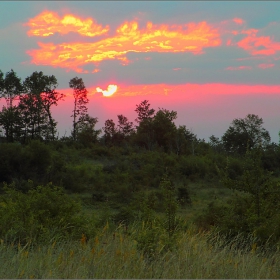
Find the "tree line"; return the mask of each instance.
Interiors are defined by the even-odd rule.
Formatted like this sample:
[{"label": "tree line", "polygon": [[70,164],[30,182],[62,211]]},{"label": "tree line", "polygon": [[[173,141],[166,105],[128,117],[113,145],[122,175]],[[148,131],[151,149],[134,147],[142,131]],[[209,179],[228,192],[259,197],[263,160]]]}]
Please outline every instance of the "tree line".
[{"label": "tree line", "polygon": [[52,106],[57,106],[59,102],[63,101],[64,95],[57,90],[58,82],[54,75],[48,76],[36,71],[22,81],[13,70],[4,74],[0,69],[0,98],[5,99],[6,103],[0,112],[0,128],[5,142],[19,142],[24,144],[31,140],[38,139],[46,142],[59,140],[76,142],[87,147],[95,142],[108,146],[125,146],[129,145],[141,147],[148,150],[154,150],[159,149],[179,155],[184,154],[195,154],[202,150],[208,145],[218,152],[225,152],[233,154],[245,154],[247,149],[256,147],[260,145],[265,148],[275,145],[270,143],[271,139],[269,133],[263,126],[263,119],[256,115],[248,114],[244,119],[234,119],[228,129],[220,139],[212,135],[208,144],[204,139],[200,139],[183,125],[176,126],[174,121],[177,117],[177,111],[160,108],[156,111],[146,99],[136,106],[135,113],[137,113],[136,124],[128,120],[128,118],[121,114],[117,116],[117,124],[111,119],[106,120],[103,129],[99,130],[95,128],[99,118],[89,116],[87,105],[89,103],[88,92],[82,78],[74,77],[69,82],[69,86],[73,91],[73,108],[71,116],[73,120],[71,136],[58,139],[57,134],[57,123],[52,115]]}]

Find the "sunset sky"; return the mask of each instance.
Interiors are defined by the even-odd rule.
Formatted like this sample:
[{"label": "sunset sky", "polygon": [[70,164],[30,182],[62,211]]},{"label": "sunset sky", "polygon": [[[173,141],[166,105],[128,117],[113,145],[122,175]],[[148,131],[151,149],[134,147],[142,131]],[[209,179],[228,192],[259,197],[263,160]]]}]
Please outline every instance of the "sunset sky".
[{"label": "sunset sky", "polygon": [[[41,71],[46,75],[55,75],[59,84],[58,90],[68,95],[53,111],[58,127],[60,136],[69,135],[71,130],[73,103],[72,91],[69,87],[69,80],[77,76],[82,78],[89,92],[89,114],[99,120],[97,127],[102,128],[106,119],[117,119],[118,114],[126,115],[131,122],[136,119],[135,106],[145,99],[149,100],[153,109],[163,108],[177,111],[178,117],[176,124],[186,125],[193,133],[207,141],[212,134],[218,137],[223,135],[234,118],[243,118],[248,114],[256,114],[263,118],[265,128],[269,130],[272,140],[278,143],[278,134],[280,127],[280,1],[274,1],[138,1],[0,1],[0,69],[5,73],[13,69],[23,80],[35,71]],[[109,97],[102,90],[115,90],[108,85],[117,85],[117,91]]]}]

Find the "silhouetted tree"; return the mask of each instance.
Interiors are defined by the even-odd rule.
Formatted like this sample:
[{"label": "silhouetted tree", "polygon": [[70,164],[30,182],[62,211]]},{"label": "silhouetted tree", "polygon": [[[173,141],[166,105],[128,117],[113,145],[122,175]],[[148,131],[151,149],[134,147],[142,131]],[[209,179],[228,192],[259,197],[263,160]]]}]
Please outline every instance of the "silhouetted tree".
[{"label": "silhouetted tree", "polygon": [[26,78],[23,84],[24,85],[25,95],[21,96],[19,106],[24,121],[25,127],[25,131],[24,136],[29,136],[33,139],[38,138],[42,138],[47,140],[51,139],[52,141],[55,137],[56,129],[56,123],[52,117],[51,108],[53,105],[57,105],[57,102],[62,99],[64,95],[55,91],[58,85],[57,80],[53,75],[51,76],[44,75],[42,71],[38,72],[36,71]]},{"label": "silhouetted tree", "polygon": [[174,139],[174,144],[176,149],[176,153],[179,155],[180,154],[187,154],[191,153],[193,156],[195,153],[195,149],[199,142],[195,134],[194,134],[188,129],[187,129],[185,125],[181,126],[180,124],[179,127],[177,129]]},{"label": "silhouetted tree", "polygon": [[13,107],[13,103],[14,99],[18,97],[23,91],[23,86],[21,82],[21,80],[13,70],[12,68],[11,71],[10,71],[5,74],[5,79],[4,76],[1,70],[0,73],[0,97],[4,97],[5,98],[7,103],[7,107],[9,108]]},{"label": "silhouetted tree", "polygon": [[85,146],[89,146],[91,143],[95,143],[97,140],[98,136],[101,132],[101,130],[97,130],[96,131],[95,126],[98,121],[98,119],[92,117],[87,114],[83,115],[81,115],[77,124],[76,129],[76,134],[77,140]]},{"label": "silhouetted tree", "polygon": [[155,141],[158,146],[164,148],[165,151],[172,150],[173,143],[176,133],[177,128],[173,121],[177,118],[177,112],[172,110],[173,111],[170,111],[166,109],[160,109],[155,115],[152,121],[152,126],[154,133]]},{"label": "silhouetted tree", "polygon": [[127,118],[128,117],[126,117],[122,115],[118,115],[118,133],[120,134],[121,138],[126,139],[134,132],[133,122],[129,122]]},{"label": "silhouetted tree", "polygon": [[136,105],[136,110],[135,110],[138,116],[135,121],[138,123],[140,123],[145,120],[150,119],[154,116],[155,111],[154,109],[150,109],[150,103],[149,105],[148,100],[144,100],[138,105]]},{"label": "silhouetted tree", "polygon": [[106,144],[112,144],[114,141],[115,136],[117,132],[116,125],[112,119],[109,119],[105,121],[105,127],[102,128],[104,132],[104,140]]},{"label": "silhouetted tree", "polygon": [[3,106],[2,110],[0,113],[0,126],[2,126],[4,130],[7,143],[8,142],[14,142],[14,139],[20,135],[21,119],[20,119],[18,110],[16,106],[13,106],[13,101],[21,94],[23,90],[23,86],[20,79],[13,70],[6,73],[5,77],[1,70],[0,73],[0,97],[6,99],[7,107]]},{"label": "silhouetted tree", "polygon": [[217,137],[216,137],[213,135],[212,134],[209,138],[210,141],[209,142],[210,147],[216,152],[219,153],[225,152],[224,145],[223,146],[223,141]]},{"label": "silhouetted tree", "polygon": [[150,150],[155,146],[155,132],[154,132],[152,123],[155,111],[154,109],[150,109],[150,105],[147,100],[143,100],[139,105],[136,105],[136,110],[135,110],[138,116],[135,120],[138,124],[137,128],[136,126],[137,132],[135,140],[137,144],[145,147]]},{"label": "silhouetted tree", "polygon": [[232,124],[226,132],[222,137],[223,144],[227,152],[245,154],[248,146],[249,149],[257,147],[258,145],[265,146],[270,142],[270,137],[269,133],[266,129],[262,127],[263,123],[263,119],[253,114],[249,114],[243,119],[234,119]]},{"label": "silhouetted tree", "polygon": [[87,94],[88,92],[86,88],[82,79],[83,78],[74,77],[76,78],[71,79],[69,83],[70,88],[74,89],[73,90],[74,102],[74,106],[73,115],[70,116],[73,117],[73,128],[72,135],[74,140],[76,140],[78,117],[81,116],[85,115],[87,112],[87,107],[86,105],[89,101],[88,97],[87,99]]},{"label": "silhouetted tree", "polygon": [[0,114],[0,126],[2,126],[4,130],[7,143],[8,142],[13,142],[16,140],[20,140],[22,125],[22,119],[19,111],[17,106],[14,106],[6,108],[4,105]]}]

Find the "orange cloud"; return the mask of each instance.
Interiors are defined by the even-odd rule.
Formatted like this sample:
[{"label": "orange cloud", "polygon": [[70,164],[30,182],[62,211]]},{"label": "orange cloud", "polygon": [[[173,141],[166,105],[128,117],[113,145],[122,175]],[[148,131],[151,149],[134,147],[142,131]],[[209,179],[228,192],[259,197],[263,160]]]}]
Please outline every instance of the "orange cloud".
[{"label": "orange cloud", "polygon": [[92,37],[101,35],[109,31],[109,26],[102,27],[102,25],[98,25],[95,21],[89,18],[84,20],[72,14],[68,14],[61,18],[59,16],[57,13],[50,11],[44,11],[37,16],[29,20],[26,24],[30,29],[27,34],[30,36],[39,36],[46,37],[52,35],[56,33],[66,34],[70,32],[76,32],[80,34],[80,35]]},{"label": "orange cloud", "polygon": [[[58,44],[38,42],[40,49],[33,49],[26,52],[32,57],[32,63],[40,65],[50,65],[56,67],[68,68],[78,72],[82,71],[82,65],[93,63],[96,65],[104,60],[112,60],[116,59],[126,66],[129,62],[126,56],[128,52],[174,52],[191,52],[194,54],[198,54],[202,53],[204,48],[218,46],[221,44],[220,33],[206,22],[194,23],[190,23],[183,25],[158,25],[148,22],[145,28],[140,29],[136,21],[126,22],[117,28],[114,36],[93,42],[75,42]],[[50,32],[54,32],[57,28],[56,20],[53,23],[53,29],[51,20],[46,24],[46,28],[40,28],[43,30],[50,28]],[[67,27],[67,31],[71,30],[75,32],[79,30],[73,25]],[[47,33],[37,31],[38,36],[43,36]],[[61,29],[61,32],[66,32],[66,30]]]},{"label": "orange cloud", "polygon": [[244,49],[244,50],[248,52],[252,55],[264,55],[266,56],[273,55],[277,52],[280,51],[280,42],[274,42],[272,38],[269,36],[257,36],[258,30],[252,29],[247,30],[242,32],[243,34],[247,34],[247,37],[246,37],[237,43],[237,46]]},{"label": "orange cloud", "polygon": [[233,21],[237,24],[241,25],[245,23],[245,21],[240,18],[234,18]]},{"label": "orange cloud", "polygon": [[275,64],[270,63],[272,64],[261,63],[263,64],[259,64],[258,67],[264,69],[271,68],[275,66]]},{"label": "orange cloud", "polygon": [[232,71],[239,70],[250,70],[253,68],[250,66],[242,66],[234,67],[230,66],[230,67],[225,68],[225,70],[234,70]]}]

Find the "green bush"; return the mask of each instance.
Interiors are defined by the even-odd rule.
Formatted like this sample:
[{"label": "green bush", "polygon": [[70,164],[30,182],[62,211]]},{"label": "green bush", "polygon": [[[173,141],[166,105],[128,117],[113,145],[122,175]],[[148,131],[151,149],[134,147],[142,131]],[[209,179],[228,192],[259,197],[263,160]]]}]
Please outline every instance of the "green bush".
[{"label": "green bush", "polygon": [[113,216],[113,220],[118,224],[123,224],[127,225],[133,222],[135,219],[136,214],[131,207],[127,206],[125,206],[121,208],[118,213]]},{"label": "green bush", "polygon": [[66,195],[62,189],[51,184],[44,186],[33,187],[33,182],[29,181],[30,187],[28,193],[23,193],[13,188],[13,186],[4,186],[5,194],[0,197],[0,238],[9,242],[31,243],[44,242],[48,242],[52,239],[60,239],[79,238],[84,234],[90,235],[94,233],[94,228],[92,222],[81,216],[81,205]]},{"label": "green bush", "polygon": [[22,146],[19,144],[7,143],[4,143],[0,144],[0,183],[3,182],[12,183],[13,179],[19,176],[20,176],[22,159]]}]

